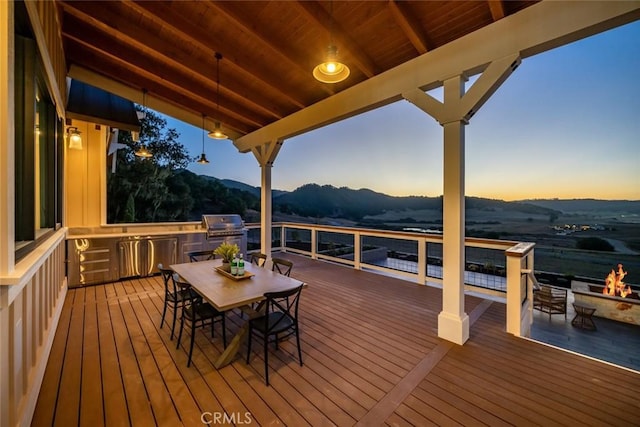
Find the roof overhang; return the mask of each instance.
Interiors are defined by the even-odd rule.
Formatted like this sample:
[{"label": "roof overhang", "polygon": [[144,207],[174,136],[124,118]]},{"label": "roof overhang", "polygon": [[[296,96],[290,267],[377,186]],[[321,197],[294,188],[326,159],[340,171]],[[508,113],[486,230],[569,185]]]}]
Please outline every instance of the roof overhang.
[{"label": "roof overhang", "polygon": [[74,119],[107,125],[116,128],[136,132],[140,132],[140,122],[137,116],[134,104],[129,100],[83,82],[76,80],[72,80],[70,86],[66,114],[67,118]]},{"label": "roof overhang", "polygon": [[464,73],[470,76],[481,72],[490,62],[518,53],[522,59],[640,19],[640,1],[580,2],[579,6],[572,2],[543,1],[513,15],[500,20],[376,76],[235,140],[234,144],[240,152],[248,152],[253,148],[269,142],[283,140],[402,99],[402,94],[416,89],[427,90],[440,86],[442,81],[459,74]]}]

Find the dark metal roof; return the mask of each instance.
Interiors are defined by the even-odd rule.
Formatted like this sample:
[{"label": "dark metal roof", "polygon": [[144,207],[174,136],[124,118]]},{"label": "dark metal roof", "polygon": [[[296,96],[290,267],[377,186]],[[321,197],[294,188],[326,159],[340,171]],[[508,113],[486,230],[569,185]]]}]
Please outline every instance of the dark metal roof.
[{"label": "dark metal roof", "polygon": [[120,129],[139,132],[140,130],[140,125],[133,102],[90,85],[76,80],[72,80],[68,99],[67,112],[68,118],[93,122],[106,125]]}]

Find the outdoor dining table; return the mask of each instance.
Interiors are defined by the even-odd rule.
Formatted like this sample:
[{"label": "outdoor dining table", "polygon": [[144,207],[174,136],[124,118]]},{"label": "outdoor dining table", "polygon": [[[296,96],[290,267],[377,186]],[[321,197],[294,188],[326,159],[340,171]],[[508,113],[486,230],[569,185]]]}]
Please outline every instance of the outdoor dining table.
[{"label": "outdoor dining table", "polygon": [[[222,260],[217,260],[175,264],[169,266],[179,275],[199,294],[217,310],[222,312],[237,308],[248,314],[249,319],[258,315],[261,308],[261,303],[256,308],[252,308],[253,303],[264,301],[264,293],[288,290],[300,286],[302,282],[261,267],[251,264],[245,264],[246,278],[232,278],[227,274],[218,271],[222,264]],[[238,331],[230,343],[213,365],[218,369],[225,366],[231,362],[238,352],[242,341],[248,332],[249,322],[248,319]]]}]

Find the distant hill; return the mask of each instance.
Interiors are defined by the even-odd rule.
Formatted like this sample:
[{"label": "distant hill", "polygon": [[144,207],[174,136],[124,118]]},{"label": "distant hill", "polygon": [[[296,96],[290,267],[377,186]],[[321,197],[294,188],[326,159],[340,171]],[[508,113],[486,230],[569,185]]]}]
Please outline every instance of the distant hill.
[{"label": "distant hill", "polygon": [[[417,196],[398,197],[376,192],[370,189],[351,189],[347,187],[336,187],[329,185],[306,184],[293,191],[272,190],[274,211],[306,217],[342,218],[357,221],[361,219],[395,211],[406,211],[410,217],[410,211],[442,211],[442,196],[435,197]],[[508,201],[467,196],[465,202],[467,211],[492,213],[491,212],[511,213],[515,216],[532,215],[555,217],[562,215],[597,214],[615,213],[640,216],[640,201],[619,200],[615,201],[591,199],[531,199],[507,202]],[[259,199],[260,195],[260,188],[234,180],[206,177],[219,182],[228,188],[244,191]]]},{"label": "distant hill", "polygon": [[[390,211],[433,210],[442,211],[442,197],[409,196],[405,197],[395,197],[365,189],[354,190],[346,187],[337,188],[329,185],[307,184],[291,192],[286,193],[274,198],[273,204],[280,212],[296,214],[301,216],[343,218],[354,220],[359,220],[366,216],[374,216]],[[466,197],[466,209],[490,211],[499,210],[541,215],[551,215],[558,214],[556,210],[530,204],[518,202],[510,202],[472,197]]]},{"label": "distant hill", "polygon": [[618,200],[579,199],[532,199],[519,201],[521,202],[556,210],[566,214],[578,214],[582,213],[587,214],[609,212],[614,212],[621,214],[640,215],[640,201]]},{"label": "distant hill", "polygon": [[[232,189],[236,189],[247,192],[259,198],[261,189],[257,187],[237,181],[228,179],[220,179],[213,177],[207,176],[207,178],[220,182],[228,188]],[[286,192],[287,191],[272,189],[273,198]]]}]

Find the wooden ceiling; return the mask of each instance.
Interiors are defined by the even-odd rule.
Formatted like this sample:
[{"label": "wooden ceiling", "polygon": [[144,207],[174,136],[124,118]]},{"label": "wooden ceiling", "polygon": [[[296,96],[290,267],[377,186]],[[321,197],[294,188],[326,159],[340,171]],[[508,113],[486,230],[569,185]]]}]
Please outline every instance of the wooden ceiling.
[{"label": "wooden ceiling", "polygon": [[[79,67],[153,97],[200,117],[203,113],[210,121],[221,121],[223,129],[235,137],[242,136],[289,115],[321,100],[536,3],[532,1],[509,0],[443,1],[222,1],[81,1],[57,0],[67,67]],[[338,49],[340,60],[350,67],[351,73],[347,80],[333,85],[317,82],[312,75],[313,67],[322,61],[331,38]],[[219,64],[219,98],[217,90],[216,51],[224,55]]]}]

